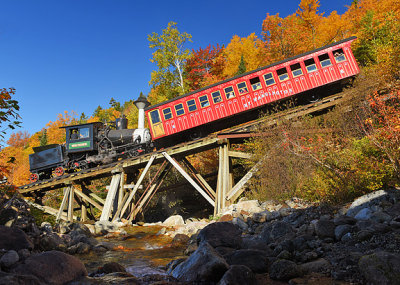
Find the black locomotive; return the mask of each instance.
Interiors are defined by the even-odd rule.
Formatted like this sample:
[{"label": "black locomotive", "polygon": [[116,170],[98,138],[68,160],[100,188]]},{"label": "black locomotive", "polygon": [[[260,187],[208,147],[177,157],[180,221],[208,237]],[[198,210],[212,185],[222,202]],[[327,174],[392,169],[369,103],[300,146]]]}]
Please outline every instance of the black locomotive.
[{"label": "black locomotive", "polygon": [[[139,125],[137,129],[127,129],[128,120],[123,116],[112,123],[107,124],[98,122],[82,124],[63,127],[66,133],[66,140],[65,144],[61,145],[56,144],[33,148],[34,153],[29,155],[30,170],[31,172],[30,181],[35,182],[42,179],[46,179],[55,176],[61,176],[67,173],[96,166],[102,164],[107,164],[120,158],[135,157],[151,150],[153,146],[149,129],[144,128],[143,119],[139,119]],[[147,100],[143,101],[136,100],[135,104],[139,109],[139,114],[142,115],[141,109],[148,104]]]}]

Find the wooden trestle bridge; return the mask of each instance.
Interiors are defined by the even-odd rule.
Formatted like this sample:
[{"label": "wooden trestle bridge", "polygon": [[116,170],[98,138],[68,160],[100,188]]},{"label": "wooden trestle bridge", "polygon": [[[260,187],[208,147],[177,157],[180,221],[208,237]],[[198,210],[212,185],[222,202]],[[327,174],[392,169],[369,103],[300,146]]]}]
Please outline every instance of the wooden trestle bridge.
[{"label": "wooden trestle bridge", "polygon": [[[339,95],[334,95],[312,104],[299,107],[272,115],[260,120],[253,121],[194,141],[188,142],[133,158],[123,160],[110,164],[26,185],[20,187],[19,192],[26,197],[32,197],[35,201],[27,199],[28,203],[46,212],[56,216],[56,221],[61,219],[69,221],[78,220],[87,221],[90,213],[93,219],[93,206],[102,212],[99,221],[113,221],[123,217],[132,222],[142,209],[146,206],[162,184],[169,171],[174,167],[214,208],[214,214],[219,215],[223,208],[234,202],[243,192],[248,181],[258,169],[261,162],[256,163],[240,180],[234,183],[232,158],[250,159],[251,154],[232,150],[230,145],[242,143],[251,136],[260,123],[275,124],[282,119],[298,117],[320,111],[334,106],[344,99]],[[217,181],[215,189],[210,186],[204,177],[200,175],[186,157],[215,148],[219,148],[219,161]],[[47,192],[56,190],[64,187],[64,193],[60,208],[56,209],[42,205],[42,198]],[[102,199],[88,188],[92,180],[111,176],[111,180],[106,198]],[[145,177],[152,165],[160,165],[155,175],[145,184]],[[79,218],[74,215],[75,211],[81,211]],[[138,189],[143,189],[142,194],[138,196]]]}]

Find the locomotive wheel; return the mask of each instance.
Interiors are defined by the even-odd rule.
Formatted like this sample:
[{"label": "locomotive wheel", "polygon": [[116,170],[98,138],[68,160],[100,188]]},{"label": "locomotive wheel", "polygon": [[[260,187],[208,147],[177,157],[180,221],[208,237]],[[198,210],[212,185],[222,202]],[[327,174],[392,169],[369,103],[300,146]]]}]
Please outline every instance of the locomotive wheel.
[{"label": "locomotive wheel", "polygon": [[32,173],[29,178],[29,180],[33,183],[38,181],[39,179],[39,175],[36,173]]},{"label": "locomotive wheel", "polygon": [[60,166],[60,167],[55,168],[53,173],[55,173],[53,174],[57,177],[61,177],[60,176],[64,175],[65,172],[63,167]]},{"label": "locomotive wheel", "polygon": [[132,157],[136,157],[140,154],[138,150],[137,149],[135,150],[130,150],[128,153],[129,157],[134,158]]}]

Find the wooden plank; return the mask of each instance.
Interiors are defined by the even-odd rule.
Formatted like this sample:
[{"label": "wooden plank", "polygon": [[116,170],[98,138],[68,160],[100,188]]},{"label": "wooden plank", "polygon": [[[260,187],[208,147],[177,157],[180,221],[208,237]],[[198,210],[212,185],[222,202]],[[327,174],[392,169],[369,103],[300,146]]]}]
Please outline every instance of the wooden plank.
[{"label": "wooden plank", "polygon": [[100,221],[108,221],[110,215],[114,200],[116,197],[117,191],[119,186],[119,182],[121,177],[121,174],[114,174],[111,181],[110,188],[110,189],[107,195],[103,210],[100,219]]},{"label": "wooden plank", "polygon": [[212,206],[215,206],[215,203],[204,191],[183,169],[170,155],[165,152],[162,152],[163,156],[183,175],[185,179],[189,181],[192,186],[206,199]]},{"label": "wooden plank", "polygon": [[56,222],[58,222],[59,221],[61,217],[67,202],[69,197],[69,194],[71,186],[67,186],[65,190],[63,199],[59,209],[58,213],[56,217]]},{"label": "wooden plank", "polygon": [[157,156],[153,155],[148,162],[145,168],[142,172],[134,188],[130,194],[128,198],[125,202],[123,201],[124,206],[123,207],[119,216],[120,217],[122,218],[127,208],[131,202],[135,194],[142,182],[144,178],[151,166],[156,157]]}]

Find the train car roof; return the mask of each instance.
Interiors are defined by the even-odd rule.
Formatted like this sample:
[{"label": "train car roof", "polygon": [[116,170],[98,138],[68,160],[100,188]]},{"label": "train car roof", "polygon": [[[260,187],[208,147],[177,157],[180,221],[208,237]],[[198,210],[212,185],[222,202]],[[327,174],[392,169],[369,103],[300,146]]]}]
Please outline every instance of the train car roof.
[{"label": "train car roof", "polygon": [[191,95],[205,90],[216,86],[233,80],[259,71],[265,69],[296,59],[328,48],[350,41],[354,40],[358,37],[354,36],[353,36],[342,40],[322,47],[303,53],[290,58],[275,62],[269,65],[265,66],[259,68],[224,80],[216,83],[188,93],[179,96],[159,103],[154,105],[151,105],[144,109],[146,110],[146,111],[180,99]]},{"label": "train car roof", "polygon": [[61,128],[66,128],[77,127],[90,125],[99,124],[104,124],[100,122],[93,122],[91,123],[79,124],[66,126],[58,127]]}]

